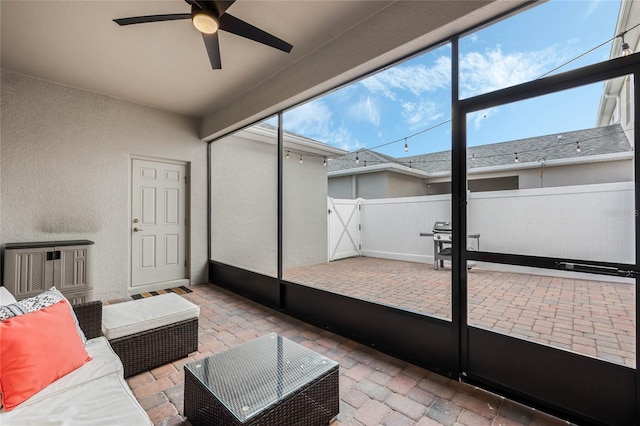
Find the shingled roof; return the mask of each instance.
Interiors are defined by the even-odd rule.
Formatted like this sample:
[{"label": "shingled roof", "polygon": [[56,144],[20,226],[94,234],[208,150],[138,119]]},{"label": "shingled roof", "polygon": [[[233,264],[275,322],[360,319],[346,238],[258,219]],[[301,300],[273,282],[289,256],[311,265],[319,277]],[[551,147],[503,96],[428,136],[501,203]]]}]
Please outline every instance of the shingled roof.
[{"label": "shingled roof", "polygon": [[[493,144],[470,147],[468,151],[468,163],[469,169],[510,165],[515,163],[516,155],[520,163],[539,163],[542,158],[546,161],[566,159],[577,159],[594,156],[608,154],[631,152],[632,148],[622,128],[618,123],[612,125],[569,132],[553,134]],[[332,172],[383,164],[398,164],[431,173],[451,172],[451,151],[446,151],[399,158],[390,157],[367,149],[336,158],[329,162],[328,170]],[[356,165],[356,155],[359,161]],[[580,152],[576,151],[579,145]]]}]

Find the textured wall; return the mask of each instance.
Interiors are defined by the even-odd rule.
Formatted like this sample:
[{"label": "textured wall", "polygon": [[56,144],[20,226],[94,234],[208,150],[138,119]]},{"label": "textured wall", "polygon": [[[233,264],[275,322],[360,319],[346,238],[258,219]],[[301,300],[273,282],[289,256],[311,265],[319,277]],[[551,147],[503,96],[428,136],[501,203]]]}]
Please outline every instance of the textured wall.
[{"label": "textured wall", "polygon": [[191,213],[190,272],[192,283],[206,282],[207,245],[206,234],[207,187],[206,178],[206,144],[197,138],[197,124],[195,120],[104,96],[50,83],[7,71],[2,71],[1,91],[2,103],[0,160],[1,192],[1,221],[0,243],[76,239],[88,239],[96,242],[96,298],[107,299],[125,296],[130,283],[130,181],[131,156],[143,156],[189,162],[191,169]]},{"label": "textured wall", "polygon": [[211,214],[212,218],[211,243],[212,259],[218,261],[249,270],[273,276],[277,275],[277,149],[276,145],[252,141],[234,134],[211,143],[211,172],[212,176],[211,189]]},{"label": "textured wall", "polygon": [[[212,173],[211,195],[212,237],[211,245],[212,259],[234,266],[273,276],[277,275],[277,148],[274,139],[271,144],[262,141],[249,139],[241,134],[236,133],[211,143]],[[303,163],[299,163],[299,155],[297,151],[284,161],[283,268],[320,263],[327,261],[327,169],[322,164],[322,158],[306,156]]]},{"label": "textured wall", "polygon": [[284,268],[288,268],[327,262],[327,237],[328,233],[327,224],[327,197],[328,189],[327,168],[322,165],[323,161],[322,157],[307,157],[301,165],[295,157],[284,161],[284,205],[283,258]]},{"label": "textured wall", "polygon": [[331,177],[328,181],[328,192],[329,196],[333,198],[344,199],[349,199],[353,198],[353,189],[352,176],[347,176]]}]

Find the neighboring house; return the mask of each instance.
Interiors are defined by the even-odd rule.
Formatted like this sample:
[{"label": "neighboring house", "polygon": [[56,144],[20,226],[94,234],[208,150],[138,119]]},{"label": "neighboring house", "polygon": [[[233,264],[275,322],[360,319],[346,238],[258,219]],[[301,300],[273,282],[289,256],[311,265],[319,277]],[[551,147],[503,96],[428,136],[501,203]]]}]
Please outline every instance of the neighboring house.
[{"label": "neighboring house", "polygon": [[[607,126],[468,148],[468,187],[471,192],[506,190],[632,181],[633,177],[632,159],[633,150],[620,123]],[[369,150],[364,150],[334,159],[329,162],[329,196],[336,198],[388,198],[451,193],[451,151],[446,151],[400,158],[385,156]]]},{"label": "neighboring house", "polygon": [[[625,131],[629,140],[634,147],[633,126],[634,120],[633,97],[634,84],[631,75],[620,78],[609,80],[604,84],[604,88],[598,111],[597,126],[605,126],[609,124],[619,123]],[[609,58],[614,58],[623,54],[623,43],[627,43],[631,52],[639,52],[640,27],[634,28],[640,21],[640,3],[629,1],[622,1],[620,10],[614,33],[617,37],[612,44]]]}]

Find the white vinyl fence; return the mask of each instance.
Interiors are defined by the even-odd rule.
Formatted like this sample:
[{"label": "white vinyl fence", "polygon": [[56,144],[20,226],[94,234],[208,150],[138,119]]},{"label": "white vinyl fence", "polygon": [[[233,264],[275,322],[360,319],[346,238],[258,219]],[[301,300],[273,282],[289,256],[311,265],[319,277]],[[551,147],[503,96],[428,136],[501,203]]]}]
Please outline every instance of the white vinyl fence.
[{"label": "white vinyl fence", "polygon": [[[635,215],[633,182],[474,193],[468,195],[469,234],[479,234],[480,250],[504,253],[629,263],[634,263],[634,221]],[[421,232],[430,232],[436,220],[451,220],[450,195],[430,196],[365,200],[329,200],[337,210],[350,202],[361,206],[358,223],[351,222],[359,217],[355,212],[341,213],[343,222],[329,219],[329,249],[348,255],[358,255],[419,262],[433,262],[433,239],[419,236]],[[359,242],[359,250],[344,250],[352,241]],[[476,239],[470,239],[469,246],[476,248]],[[342,249],[335,249],[337,235]],[[348,233],[343,225],[350,217]]]},{"label": "white vinyl fence", "polygon": [[328,247],[329,251],[328,256],[329,261],[360,255],[360,209],[361,199],[335,199],[328,197],[328,238],[329,242]]}]

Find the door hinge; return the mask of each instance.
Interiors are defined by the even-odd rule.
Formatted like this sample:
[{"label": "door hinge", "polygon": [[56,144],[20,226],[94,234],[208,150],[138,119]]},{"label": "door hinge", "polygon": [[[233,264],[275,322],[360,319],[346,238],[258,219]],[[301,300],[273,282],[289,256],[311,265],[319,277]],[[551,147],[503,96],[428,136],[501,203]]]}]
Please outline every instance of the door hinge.
[{"label": "door hinge", "polygon": [[360,223],[358,226],[358,230],[361,231],[362,227],[362,226]]}]

